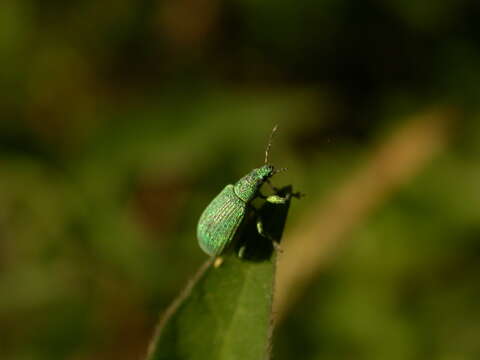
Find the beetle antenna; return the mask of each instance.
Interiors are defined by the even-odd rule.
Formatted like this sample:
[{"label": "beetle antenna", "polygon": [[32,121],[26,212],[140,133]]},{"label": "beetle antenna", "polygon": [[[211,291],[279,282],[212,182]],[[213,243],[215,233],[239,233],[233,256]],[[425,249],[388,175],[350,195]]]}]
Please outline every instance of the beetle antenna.
[{"label": "beetle antenna", "polygon": [[278,124],[276,124],[273,128],[270,134],[269,139],[265,152],[265,165],[268,164],[268,160],[270,148],[273,140],[273,137],[278,127]]}]

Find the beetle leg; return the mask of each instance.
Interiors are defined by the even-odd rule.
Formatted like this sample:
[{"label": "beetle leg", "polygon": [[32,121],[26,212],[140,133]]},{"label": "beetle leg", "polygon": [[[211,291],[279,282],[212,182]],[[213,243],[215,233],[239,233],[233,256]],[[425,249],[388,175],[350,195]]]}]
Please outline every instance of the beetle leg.
[{"label": "beetle leg", "polygon": [[292,197],[299,198],[306,195],[299,192],[295,192],[297,193],[288,193],[286,196],[282,197],[276,194],[275,195],[271,195],[265,198],[265,200],[271,203],[276,204],[284,204],[292,198]]},{"label": "beetle leg", "polygon": [[258,216],[256,226],[257,224],[257,230],[260,235],[268,239],[272,242],[272,244],[275,249],[276,250],[281,253],[283,252],[282,247],[281,249],[280,244],[277,239],[274,238],[269,234],[264,231],[263,224],[262,220],[260,216]]},{"label": "beetle leg", "polygon": [[305,197],[306,195],[305,193],[297,192],[293,193],[290,194],[291,197],[296,197],[294,198],[300,199],[301,197]]},{"label": "beetle leg", "polygon": [[269,195],[265,200],[271,203],[276,204],[285,204],[290,198],[290,196],[280,197],[282,196],[276,195]]},{"label": "beetle leg", "polygon": [[237,254],[240,259],[244,259],[245,255],[246,247],[245,245],[242,245],[238,251],[238,253]]},{"label": "beetle leg", "polygon": [[280,190],[272,184],[270,180],[271,179],[266,179],[265,181],[270,187],[274,192],[278,192]]},{"label": "beetle leg", "polygon": [[224,260],[222,257],[216,257],[213,263],[214,268],[218,268],[223,264]]},{"label": "beetle leg", "polygon": [[272,243],[276,251],[280,253],[283,253],[283,250],[278,241],[274,239],[272,239]]},{"label": "beetle leg", "polygon": [[260,192],[258,192],[257,195],[259,198],[266,200],[268,197]]}]

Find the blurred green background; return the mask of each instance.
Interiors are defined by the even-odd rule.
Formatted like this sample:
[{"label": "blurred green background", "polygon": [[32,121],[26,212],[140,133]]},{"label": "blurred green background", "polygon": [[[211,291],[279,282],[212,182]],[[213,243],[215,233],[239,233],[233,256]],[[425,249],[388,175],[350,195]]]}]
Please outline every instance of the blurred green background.
[{"label": "blurred green background", "polygon": [[[441,137],[439,149],[403,182],[394,188],[346,235],[332,260],[313,275],[274,333],[275,359],[480,359],[480,121],[480,5],[474,0],[412,1],[276,0],[64,1],[1,0],[0,9],[0,359],[4,360],[45,359],[139,359],[144,354],[159,313],[166,307],[206,257],[195,243],[195,224],[202,209],[221,188],[263,162],[264,147],[272,126],[280,124],[271,152],[272,163],[290,169],[273,180],[278,185],[291,183],[308,196],[292,205],[287,231],[302,232],[301,219],[315,218],[318,204],[339,191],[352,174],[365,169],[377,149],[414,117],[433,108],[448,121],[448,131]],[[422,146],[421,136],[412,146]]]}]

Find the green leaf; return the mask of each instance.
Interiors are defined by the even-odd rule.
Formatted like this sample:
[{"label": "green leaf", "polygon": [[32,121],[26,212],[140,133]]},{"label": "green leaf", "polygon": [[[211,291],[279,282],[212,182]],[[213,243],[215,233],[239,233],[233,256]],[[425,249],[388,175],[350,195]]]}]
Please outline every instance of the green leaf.
[{"label": "green leaf", "polygon": [[[181,295],[169,308],[161,319],[147,355],[147,360],[191,360],[198,359],[221,360],[226,359],[257,360],[270,358],[272,319],[273,284],[275,271],[275,256],[271,242],[257,233],[256,221],[249,220],[237,243],[246,246],[241,260],[235,253],[225,256],[222,264],[218,267],[213,266],[213,260],[206,261]],[[264,226],[264,230],[277,239],[281,239],[289,207],[289,201],[283,205],[265,202],[259,210]],[[278,191],[279,195],[292,194],[292,186],[287,186]]]}]

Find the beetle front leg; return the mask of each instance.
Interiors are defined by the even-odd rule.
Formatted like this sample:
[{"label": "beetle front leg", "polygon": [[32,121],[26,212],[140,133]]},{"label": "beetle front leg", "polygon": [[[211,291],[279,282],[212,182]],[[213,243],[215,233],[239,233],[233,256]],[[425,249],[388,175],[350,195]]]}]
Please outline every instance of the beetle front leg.
[{"label": "beetle front leg", "polygon": [[259,191],[257,194],[257,198],[258,197],[264,200],[267,200],[268,196],[267,196],[263,194]]},{"label": "beetle front leg", "polygon": [[273,191],[277,193],[279,190],[278,188],[274,186],[270,180],[271,179],[266,179],[265,181],[270,187]]},{"label": "beetle front leg", "polygon": [[280,196],[275,194],[275,195],[266,196],[259,192],[258,192],[257,196],[262,199],[268,202],[275,204],[285,204],[290,198],[289,196],[283,197]]},{"label": "beetle front leg", "polygon": [[267,197],[265,197],[265,200],[271,203],[276,204],[284,204],[289,201],[292,197],[299,198],[300,198],[305,195],[299,192],[294,192],[296,193],[289,193],[285,196],[283,197],[276,194],[275,195],[271,195]]},{"label": "beetle front leg", "polygon": [[264,199],[268,202],[275,204],[285,204],[290,198],[290,196],[280,197],[282,196],[276,195],[271,195],[267,197]]}]

